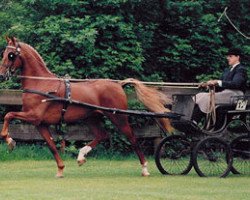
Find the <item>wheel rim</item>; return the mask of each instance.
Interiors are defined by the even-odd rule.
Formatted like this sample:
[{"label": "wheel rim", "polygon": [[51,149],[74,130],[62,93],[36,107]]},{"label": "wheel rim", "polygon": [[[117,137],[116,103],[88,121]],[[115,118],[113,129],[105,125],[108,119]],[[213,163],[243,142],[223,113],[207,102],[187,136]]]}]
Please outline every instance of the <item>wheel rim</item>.
[{"label": "wheel rim", "polygon": [[186,174],[191,170],[192,166],[191,159],[190,154],[191,156],[191,149],[190,142],[185,138],[177,135],[173,135],[166,138],[160,143],[157,149],[155,159],[157,167],[162,174],[170,174],[175,175]]},{"label": "wheel rim", "polygon": [[226,142],[219,138],[208,138],[199,142],[194,149],[193,156],[193,161],[194,167],[199,176],[216,176],[223,177],[227,176],[230,171],[232,164],[232,158],[230,145],[226,143]]},{"label": "wheel rim", "polygon": [[248,174],[250,174],[250,136],[244,135],[246,136],[240,136],[234,140],[232,141],[231,146],[233,154],[233,167],[232,169],[233,173]]}]

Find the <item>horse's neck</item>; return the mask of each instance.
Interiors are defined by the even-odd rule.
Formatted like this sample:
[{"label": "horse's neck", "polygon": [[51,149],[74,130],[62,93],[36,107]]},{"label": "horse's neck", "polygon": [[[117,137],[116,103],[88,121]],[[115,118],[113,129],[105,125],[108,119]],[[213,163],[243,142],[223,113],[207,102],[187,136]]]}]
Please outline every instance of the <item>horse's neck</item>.
[{"label": "horse's neck", "polygon": [[[49,70],[46,66],[45,62],[44,62],[42,57],[40,55],[33,47],[29,45],[24,43],[20,43],[21,45],[21,53],[23,56],[22,61],[23,59],[22,75],[25,76],[38,76],[51,77],[55,76]],[[23,55],[22,53],[23,50]]]},{"label": "horse's neck", "polygon": [[52,72],[51,73],[48,69],[42,62],[36,61],[32,61],[25,63],[25,65],[23,67],[21,72],[22,76],[29,76],[46,77],[55,77],[55,76]]},{"label": "horse's neck", "polygon": [[[21,71],[21,75],[25,77],[38,77],[51,78],[56,77],[46,66],[42,58],[35,50],[31,49],[30,53],[26,55],[27,56],[23,58],[24,62],[24,64]],[[35,88],[39,85],[41,85],[40,80],[33,78],[23,78],[22,81],[22,88]],[[44,82],[43,80],[43,84],[44,86]]]},{"label": "horse's neck", "polygon": [[[52,78],[56,76],[51,73],[52,72],[42,69],[44,68],[40,68],[37,70],[35,70],[35,68],[31,70],[22,70],[22,72],[21,74],[23,77],[21,81],[22,89],[27,89],[44,90],[41,88],[45,88],[48,87],[53,86],[53,83],[48,83],[48,79],[45,78]],[[36,79],[36,77],[39,77],[39,79]],[[29,66],[32,67],[34,66]],[[40,79],[41,78],[43,79]]]}]

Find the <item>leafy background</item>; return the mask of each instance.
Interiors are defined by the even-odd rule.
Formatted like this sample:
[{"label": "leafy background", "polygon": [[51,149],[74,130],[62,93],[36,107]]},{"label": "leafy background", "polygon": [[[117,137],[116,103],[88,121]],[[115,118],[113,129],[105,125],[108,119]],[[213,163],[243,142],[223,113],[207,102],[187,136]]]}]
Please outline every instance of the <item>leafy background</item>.
[{"label": "leafy background", "polygon": [[[241,36],[229,23],[224,16],[219,23],[218,20],[224,9],[228,6],[228,15],[236,26],[244,33],[250,33],[250,0],[244,0],[113,0],[0,0],[0,50],[6,47],[5,36],[14,36],[36,48],[44,59],[49,69],[59,76],[69,75],[73,78],[103,78],[122,79],[131,77],[146,81],[185,82],[197,82],[219,77],[222,71],[227,65],[225,54],[230,47],[240,47],[245,55],[241,60],[247,67],[250,62],[250,51],[249,40]],[[127,152],[127,141],[114,133],[111,142],[112,149],[115,151],[123,145],[123,151]],[[20,87],[15,78],[11,80],[0,84],[0,89],[15,89]],[[0,106],[0,115],[15,108]],[[112,125],[106,120],[105,125],[111,132],[115,132]],[[138,124],[145,123],[137,120]],[[250,76],[250,68],[247,72]],[[137,103],[133,103],[133,108]]]},{"label": "leafy background", "polygon": [[[245,55],[242,62],[248,65],[250,59],[249,55],[250,51],[249,40],[241,36],[229,23],[224,16],[220,22],[217,21],[226,6],[228,15],[239,29],[244,33],[250,33],[250,0],[174,0],[87,0],[83,1],[75,0],[2,0],[0,6],[0,31],[1,35],[0,42],[0,47],[5,48],[5,35],[14,36],[36,48],[52,71],[60,76],[67,74],[74,78],[107,78],[122,79],[132,77],[147,81],[195,82],[202,80],[217,77],[227,65],[224,53],[232,46],[241,48]],[[9,88],[18,86],[9,83]]]}]

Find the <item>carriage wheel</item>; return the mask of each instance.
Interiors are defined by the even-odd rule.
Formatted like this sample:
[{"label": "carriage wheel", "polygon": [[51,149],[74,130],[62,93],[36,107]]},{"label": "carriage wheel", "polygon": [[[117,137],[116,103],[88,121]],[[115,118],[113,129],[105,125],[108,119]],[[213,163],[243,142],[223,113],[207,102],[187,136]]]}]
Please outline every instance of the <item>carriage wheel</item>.
[{"label": "carriage wheel", "polygon": [[233,166],[231,171],[235,174],[250,174],[250,135],[244,135],[236,138],[231,142],[231,147],[233,155]]},{"label": "carriage wheel", "polygon": [[172,135],[163,139],[158,146],[156,150],[155,157],[155,162],[157,167],[162,174],[177,175],[181,175],[188,174],[192,167],[191,156],[191,147],[190,143],[185,137],[178,135]]},{"label": "carriage wheel", "polygon": [[229,144],[225,141],[217,137],[210,137],[204,139],[197,143],[197,144],[194,148],[192,154],[192,159],[194,167],[198,175],[202,177],[211,176],[215,176],[226,177],[229,173],[231,169],[232,165],[232,152]]}]

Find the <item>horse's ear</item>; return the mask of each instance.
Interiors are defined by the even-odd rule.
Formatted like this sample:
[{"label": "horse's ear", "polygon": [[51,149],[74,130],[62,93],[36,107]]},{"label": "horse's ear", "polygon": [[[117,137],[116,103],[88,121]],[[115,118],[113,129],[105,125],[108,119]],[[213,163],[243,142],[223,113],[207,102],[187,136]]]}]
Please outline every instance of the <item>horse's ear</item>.
[{"label": "horse's ear", "polygon": [[12,36],[11,39],[11,40],[13,44],[13,46],[16,46],[17,42],[18,42],[16,38]]},{"label": "horse's ear", "polygon": [[11,40],[8,36],[5,36],[5,38],[8,44],[12,41]]},{"label": "horse's ear", "polygon": [[10,45],[16,46],[17,40],[15,37],[10,37],[6,36],[6,40],[9,46]]}]

